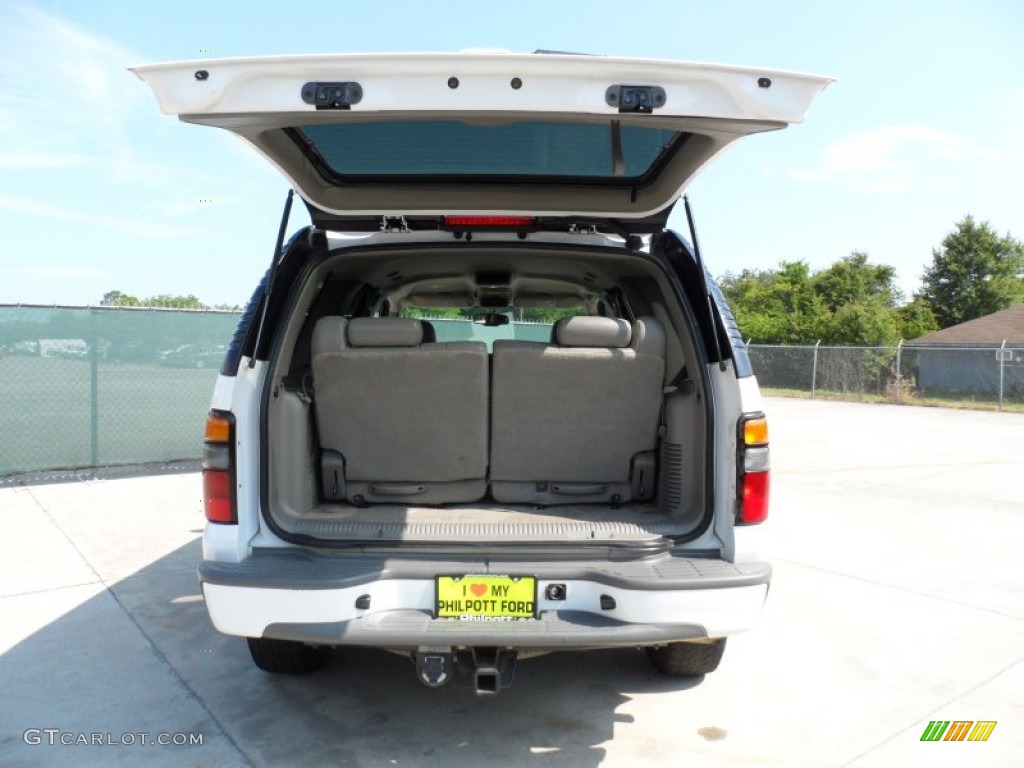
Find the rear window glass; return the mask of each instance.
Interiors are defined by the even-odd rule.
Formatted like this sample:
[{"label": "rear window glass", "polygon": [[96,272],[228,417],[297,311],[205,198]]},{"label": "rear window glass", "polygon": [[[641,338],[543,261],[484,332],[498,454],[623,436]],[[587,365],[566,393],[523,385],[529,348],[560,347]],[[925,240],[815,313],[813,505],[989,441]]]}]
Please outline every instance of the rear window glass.
[{"label": "rear window glass", "polygon": [[525,121],[494,124],[473,124],[450,120],[390,121],[308,125],[294,129],[310,150],[336,176],[528,176],[626,179],[640,178],[657,165],[660,159],[680,143],[681,134],[673,130],[631,125]]},{"label": "rear window glass", "polygon": [[481,341],[486,344],[489,352],[493,351],[493,341],[507,339],[525,341],[550,342],[553,324],[564,317],[588,314],[585,307],[566,309],[514,309],[496,310],[491,314],[504,315],[510,322],[500,325],[490,325],[473,321],[474,317],[487,314],[487,310],[471,309],[423,310],[405,305],[400,312],[401,317],[427,320],[433,326],[437,342],[472,341]]}]

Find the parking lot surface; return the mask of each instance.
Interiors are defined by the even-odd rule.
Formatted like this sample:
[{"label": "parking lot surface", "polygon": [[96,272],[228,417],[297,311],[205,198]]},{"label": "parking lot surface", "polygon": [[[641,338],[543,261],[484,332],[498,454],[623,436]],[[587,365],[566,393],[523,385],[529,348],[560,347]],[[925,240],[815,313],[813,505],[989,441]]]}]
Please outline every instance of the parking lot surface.
[{"label": "parking lot surface", "polygon": [[[704,679],[674,680],[658,676],[638,649],[552,655],[520,662],[515,685],[498,696],[478,698],[464,685],[429,691],[416,682],[410,661],[382,651],[338,649],[324,671],[305,677],[267,676],[251,663],[243,640],[218,635],[207,619],[195,575],[202,522],[199,476],[190,474],[1,489],[0,510],[6,529],[0,545],[0,765],[69,765],[616,766],[1024,766],[1024,491],[1024,415],[770,398],[766,406],[772,428],[774,579],[762,621],[756,631],[730,639],[721,668]],[[931,720],[997,722],[986,742],[921,742]]]}]

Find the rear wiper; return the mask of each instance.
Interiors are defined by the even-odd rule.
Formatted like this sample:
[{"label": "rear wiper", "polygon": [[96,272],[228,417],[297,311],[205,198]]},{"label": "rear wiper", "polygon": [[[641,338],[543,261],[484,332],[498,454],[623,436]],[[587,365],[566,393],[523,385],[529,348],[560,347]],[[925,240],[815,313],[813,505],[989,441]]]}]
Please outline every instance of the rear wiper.
[{"label": "rear wiper", "polygon": [[284,240],[293,200],[294,190],[289,188],[282,216],[272,262],[268,271],[267,282],[264,294],[262,307],[252,356],[249,361],[249,367],[253,369],[260,347],[260,343],[263,335],[268,305],[272,294],[277,268],[283,254]]},{"label": "rear wiper", "polygon": [[702,259],[693,217],[688,196],[684,195],[683,200],[693,248],[695,260],[702,280],[711,332],[717,357],[718,357],[720,370],[725,371],[727,366],[722,354],[717,325],[715,308]]}]

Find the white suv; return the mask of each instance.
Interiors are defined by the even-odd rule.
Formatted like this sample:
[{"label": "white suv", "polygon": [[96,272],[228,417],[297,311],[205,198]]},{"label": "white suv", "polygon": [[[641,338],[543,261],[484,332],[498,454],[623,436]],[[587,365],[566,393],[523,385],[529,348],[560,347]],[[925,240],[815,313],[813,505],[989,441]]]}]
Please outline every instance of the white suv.
[{"label": "white suv", "polygon": [[479,692],[494,692],[510,683],[517,657],[555,650],[641,646],[667,675],[699,675],[716,669],[727,637],[755,625],[772,573],[762,546],[768,496],[768,437],[756,380],[729,310],[702,265],[690,219],[690,242],[666,228],[667,216],[688,182],[714,155],[738,138],[800,121],[828,78],[703,64],[566,55],[472,53],[448,55],[321,55],[172,63],[137,68],[167,114],[235,132],[278,168],[305,203],[313,222],[285,241],[290,193],[275,257],[237,328],[218,379],[206,428],[203,477],[206,517],[200,578],[211,621],[224,633],[247,638],[255,664],[273,673],[310,671],[337,645],[373,646],[408,653],[425,684],[439,687],[465,668]]}]

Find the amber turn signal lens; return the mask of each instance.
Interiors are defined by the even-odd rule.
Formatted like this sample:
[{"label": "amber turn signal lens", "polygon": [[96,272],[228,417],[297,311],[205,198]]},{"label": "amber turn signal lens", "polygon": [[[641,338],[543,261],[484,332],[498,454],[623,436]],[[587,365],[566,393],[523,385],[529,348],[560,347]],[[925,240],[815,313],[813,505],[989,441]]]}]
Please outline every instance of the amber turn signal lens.
[{"label": "amber turn signal lens", "polygon": [[208,417],[205,425],[204,440],[209,442],[224,443],[229,443],[231,439],[231,421],[227,416],[211,413]]},{"label": "amber turn signal lens", "polygon": [[759,445],[768,443],[768,429],[767,420],[764,417],[747,420],[744,424],[744,443],[747,445]]}]

